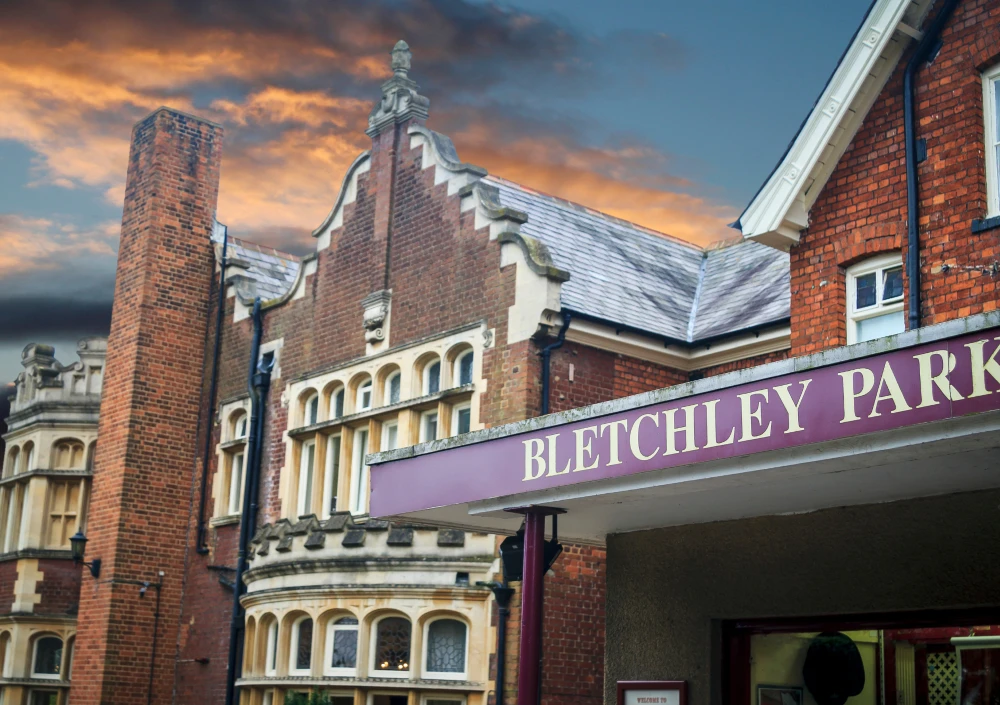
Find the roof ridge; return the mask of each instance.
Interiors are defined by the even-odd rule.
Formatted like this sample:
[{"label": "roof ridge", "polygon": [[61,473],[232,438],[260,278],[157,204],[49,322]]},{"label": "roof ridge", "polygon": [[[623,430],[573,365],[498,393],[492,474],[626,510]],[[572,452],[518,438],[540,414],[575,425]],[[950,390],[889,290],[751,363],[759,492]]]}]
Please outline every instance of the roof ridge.
[{"label": "roof ridge", "polygon": [[640,231],[678,244],[700,252],[705,251],[701,246],[668,233],[663,232],[576,202],[535,189],[494,174],[490,174],[482,179],[486,181],[493,180],[512,187],[517,188],[527,193],[543,197],[563,205],[622,224]]},{"label": "roof ridge", "polygon": [[301,262],[302,258],[292,254],[278,250],[276,248],[233,236],[229,234],[228,240],[239,244],[245,248],[250,249],[256,249],[259,253],[266,254],[286,259],[297,263]]},{"label": "roof ridge", "polygon": [[693,342],[696,324],[697,313],[706,273],[708,256],[708,251],[703,251],[698,273],[697,281],[695,291],[692,300],[692,305],[689,317],[687,332],[687,342]]}]

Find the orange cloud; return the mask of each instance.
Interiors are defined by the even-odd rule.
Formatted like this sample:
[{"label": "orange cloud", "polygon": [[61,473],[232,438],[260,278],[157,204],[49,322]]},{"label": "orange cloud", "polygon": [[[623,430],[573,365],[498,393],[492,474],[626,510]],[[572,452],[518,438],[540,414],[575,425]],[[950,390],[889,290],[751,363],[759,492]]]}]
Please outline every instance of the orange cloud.
[{"label": "orange cloud", "polygon": [[48,219],[23,217],[18,215],[0,214],[0,275],[17,273],[22,274],[35,270],[49,270],[61,268],[67,259],[82,255],[115,256],[113,245],[117,241],[119,224],[111,222],[101,224],[95,228],[81,230],[71,224],[60,224]]}]

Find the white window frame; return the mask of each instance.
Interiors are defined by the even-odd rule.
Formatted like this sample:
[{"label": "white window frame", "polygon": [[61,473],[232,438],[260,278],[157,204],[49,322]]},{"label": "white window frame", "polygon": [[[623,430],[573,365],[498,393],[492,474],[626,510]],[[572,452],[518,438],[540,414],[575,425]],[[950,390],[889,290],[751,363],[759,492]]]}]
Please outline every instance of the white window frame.
[{"label": "white window frame", "polygon": [[233,415],[235,416],[233,423],[233,440],[243,440],[247,438],[248,428],[248,413],[240,411]]},{"label": "white window frame", "polygon": [[[470,627],[468,623],[457,615],[445,614],[427,620],[424,625],[423,632],[421,662],[422,677],[426,679],[447,680],[468,680],[469,658]],[[429,642],[429,632],[432,624],[443,620],[447,620],[459,622],[465,627],[465,651],[463,661],[464,671],[456,673],[442,672],[436,672],[427,670]]]},{"label": "white window frame", "polygon": [[[422,395],[425,396],[442,391],[441,360],[438,356],[428,360],[423,367],[421,377],[421,383]],[[438,372],[438,388],[437,392],[430,392],[431,369],[437,364]]]},{"label": "white window frame", "polygon": [[[290,632],[288,670],[288,675],[295,676],[310,675],[317,651],[315,647],[316,637],[316,624],[311,615],[302,615],[293,622]],[[307,620],[312,620],[313,624],[313,629],[311,649],[310,664],[309,668],[305,669],[300,669],[296,667],[298,658],[298,641],[300,625]]]},{"label": "white window frame", "polygon": [[[32,650],[31,669],[31,678],[51,680],[62,680],[62,675],[63,661],[65,656],[66,640],[55,634],[41,634],[35,639]],[[61,643],[61,649],[59,671],[57,674],[48,674],[36,672],[36,668],[38,659],[38,650],[40,643],[44,640],[49,638],[58,639]]]},{"label": "white window frame", "polygon": [[428,702],[433,700],[440,701],[447,701],[453,703],[456,705],[465,705],[466,701],[466,697],[452,692],[445,692],[443,693],[423,693],[421,696],[421,705],[427,705]]},{"label": "white window frame", "polygon": [[[369,451],[367,447],[370,441],[368,426],[356,429],[353,432],[350,492],[350,503],[349,508],[352,514],[363,514],[367,513],[368,467],[364,462],[365,456]],[[364,443],[359,442],[364,436]]]},{"label": "white window frame", "polygon": [[[302,442],[300,449],[299,466],[299,471],[297,480],[296,517],[305,516],[312,513],[312,498],[315,494],[316,488],[316,442],[314,438]],[[307,470],[308,448],[312,448],[312,480],[310,484],[310,497],[306,497],[306,485],[305,479]]]},{"label": "white window frame", "polygon": [[471,356],[473,357],[473,361],[470,381],[465,384],[473,383],[475,379],[475,365],[474,350],[468,349],[456,356],[453,368],[453,386],[456,387],[464,386],[461,380],[461,371],[462,361],[466,358]]},{"label": "white window frame", "polygon": [[[383,406],[389,406],[402,400],[401,372],[397,370],[386,377],[384,389],[384,393]],[[399,398],[394,403],[391,399],[391,388],[393,380],[399,380]]]},{"label": "white window frame", "polygon": [[459,412],[463,410],[468,410],[470,415],[469,422],[469,430],[471,433],[472,429],[471,401],[466,403],[458,404],[452,407],[451,418],[451,436],[459,435],[458,425],[459,423]]},{"label": "white window frame", "polygon": [[[338,433],[330,435],[327,439],[326,454],[324,469],[323,506],[320,514],[326,517],[330,516],[336,510],[331,508],[332,502],[338,491],[340,464],[340,457],[342,445],[342,434]],[[335,461],[337,465],[337,473],[333,472]]]},{"label": "white window frame", "polygon": [[[436,440],[440,437],[441,432],[440,425],[440,418],[437,410],[430,410],[421,413],[418,440],[420,443]],[[430,417],[434,417],[435,427],[435,431],[434,438],[429,438],[428,427]]]},{"label": "white window frame", "polygon": [[877,289],[876,304],[860,310],[855,309],[858,277],[872,273],[876,273],[876,287],[882,287],[881,271],[903,266],[900,252],[895,252],[870,258],[848,268],[846,272],[846,281],[847,345],[858,343],[858,324],[863,320],[887,314],[903,311],[905,296],[905,286],[901,296],[886,303],[881,300],[881,288]]},{"label": "white window frame", "polygon": [[[399,447],[398,422],[397,420],[383,422],[381,431],[380,446],[380,451],[384,451],[393,450]],[[395,430],[395,441],[391,445],[389,442],[390,430]]]},{"label": "white window frame", "polygon": [[[346,387],[340,386],[331,393],[330,398],[330,418],[334,419],[343,417],[346,406]],[[343,400],[340,404],[340,412],[337,411],[337,396],[341,396]]]},{"label": "white window frame", "polygon": [[[243,448],[238,451],[228,454],[229,472],[228,515],[236,515],[241,514],[245,481],[245,453]],[[239,459],[240,475],[240,481],[236,482],[234,476],[234,471],[237,466],[237,459]]]},{"label": "white window frame", "polygon": [[997,146],[1000,142],[1000,136],[997,132],[997,122],[1000,118],[996,113],[997,99],[997,94],[1000,89],[1000,65],[996,65],[983,74],[983,109],[985,133],[984,138],[986,161],[987,199],[987,217],[993,217],[1000,216],[1000,162],[1000,158],[997,154]]},{"label": "white window frame", "polygon": [[[356,412],[363,412],[371,409],[373,405],[373,389],[372,380],[368,379],[367,381],[359,385],[357,389],[355,402]],[[367,393],[367,404],[365,404],[364,399]]]},{"label": "white window frame", "polygon": [[274,690],[267,690],[263,692],[262,701],[262,705],[274,705]]},{"label": "white window frame", "polygon": [[[413,658],[414,634],[413,620],[407,615],[392,613],[379,617],[372,623],[369,642],[369,677],[391,678],[408,679],[414,670]],[[380,670],[376,668],[376,658],[378,643],[378,626],[383,620],[392,618],[399,618],[407,620],[410,624],[410,637],[408,670],[400,671]]]},{"label": "white window frame", "polygon": [[277,672],[278,633],[279,627],[277,619],[272,619],[268,624],[266,637],[264,671],[265,676],[275,676]]},{"label": "white window frame", "polygon": [[357,675],[357,670],[360,653],[356,652],[354,668],[334,668],[330,664],[334,650],[334,642],[337,631],[354,631],[357,639],[357,646],[360,647],[360,618],[355,625],[337,625],[336,621],[348,616],[358,618],[352,614],[338,614],[327,621],[326,636],[326,646],[324,655],[323,672],[325,676],[347,676],[352,677]]},{"label": "white window frame", "polygon": [[313,392],[306,397],[303,404],[303,426],[309,426],[319,422],[319,393]]}]

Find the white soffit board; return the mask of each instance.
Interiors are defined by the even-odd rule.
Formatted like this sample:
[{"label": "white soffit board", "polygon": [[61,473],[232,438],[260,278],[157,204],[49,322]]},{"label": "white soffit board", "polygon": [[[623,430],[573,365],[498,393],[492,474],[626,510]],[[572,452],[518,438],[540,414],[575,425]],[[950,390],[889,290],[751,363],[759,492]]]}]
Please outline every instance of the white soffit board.
[{"label": "white soffit board", "polygon": [[784,157],[740,218],[740,227],[745,237],[785,251],[798,242],[799,232],[808,225],[808,212],[897,64],[903,51],[912,39],[909,35],[898,31],[904,20],[912,24],[922,19],[930,4],[928,0],[876,0],[823,92]]}]

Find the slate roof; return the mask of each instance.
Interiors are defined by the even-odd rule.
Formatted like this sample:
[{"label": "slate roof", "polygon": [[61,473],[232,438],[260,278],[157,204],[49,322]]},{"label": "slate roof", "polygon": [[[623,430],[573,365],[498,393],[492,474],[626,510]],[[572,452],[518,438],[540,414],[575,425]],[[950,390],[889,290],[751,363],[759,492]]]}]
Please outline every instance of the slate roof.
[{"label": "slate roof", "polygon": [[528,221],[520,227],[523,234],[545,242],[556,265],[570,272],[570,280],[562,284],[562,306],[574,312],[689,343],[787,319],[790,305],[789,255],[760,244],[735,238],[706,249],[623,220],[524,187],[491,175],[483,181],[499,189],[501,204],[528,214]]},{"label": "slate roof", "polygon": [[[227,248],[227,269],[233,268],[240,273],[227,275],[227,281],[235,282],[239,292],[245,300],[251,300],[258,295],[263,302],[282,297],[289,291],[296,280],[301,263],[299,258],[272,248],[229,236]],[[212,241],[216,243],[217,258],[221,258],[222,241],[226,226],[217,222],[212,235]]]}]

